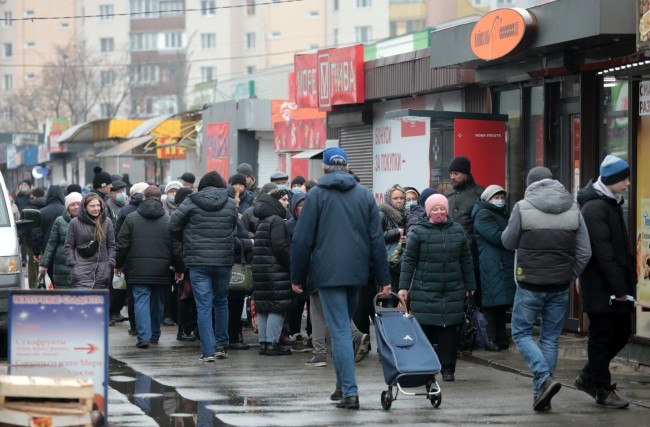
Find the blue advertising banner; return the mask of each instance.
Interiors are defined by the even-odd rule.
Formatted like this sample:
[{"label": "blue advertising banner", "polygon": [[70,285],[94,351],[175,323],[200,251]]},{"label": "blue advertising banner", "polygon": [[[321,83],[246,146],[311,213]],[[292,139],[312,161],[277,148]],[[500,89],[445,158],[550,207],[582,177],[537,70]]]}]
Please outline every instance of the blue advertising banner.
[{"label": "blue advertising banner", "polygon": [[92,379],[95,392],[93,400],[100,412],[107,418],[108,378],[108,291],[78,290],[21,290],[10,292],[9,305],[9,341],[8,362],[10,375],[29,375],[86,379]]}]

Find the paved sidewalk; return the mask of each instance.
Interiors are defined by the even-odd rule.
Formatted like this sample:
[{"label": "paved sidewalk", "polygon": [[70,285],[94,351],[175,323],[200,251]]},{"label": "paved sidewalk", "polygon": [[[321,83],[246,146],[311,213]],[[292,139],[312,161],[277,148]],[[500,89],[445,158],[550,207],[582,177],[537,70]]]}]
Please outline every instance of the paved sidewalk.
[{"label": "paved sidewalk", "polygon": [[[641,367],[638,371],[622,363],[617,363],[616,358],[611,367],[612,382],[617,384],[617,390],[621,396],[642,407],[650,408],[650,367]],[[558,363],[555,378],[565,386],[575,389],[573,382],[579,372],[583,367],[587,359],[586,352],[587,338],[568,333],[564,333],[560,338]],[[499,352],[491,352],[476,350],[471,355],[463,356],[464,360],[501,370],[531,377],[530,372],[523,358],[516,349],[513,343],[508,350]]]}]

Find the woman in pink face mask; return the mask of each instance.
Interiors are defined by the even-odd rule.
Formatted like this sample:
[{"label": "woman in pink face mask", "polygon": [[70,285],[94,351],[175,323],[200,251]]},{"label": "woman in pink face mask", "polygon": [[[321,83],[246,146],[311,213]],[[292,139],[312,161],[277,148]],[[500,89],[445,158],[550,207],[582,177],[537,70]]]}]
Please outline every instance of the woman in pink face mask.
[{"label": "woman in pink face mask", "polygon": [[448,216],[448,202],[446,197],[440,194],[432,194],[425,202],[426,217],[421,218],[409,238],[403,255],[399,286],[399,295],[404,299],[409,298],[411,311],[418,321],[432,344],[437,341],[443,381],[454,381],[458,345],[457,328],[463,319],[463,307],[465,296],[476,289],[471,255],[463,227]]}]

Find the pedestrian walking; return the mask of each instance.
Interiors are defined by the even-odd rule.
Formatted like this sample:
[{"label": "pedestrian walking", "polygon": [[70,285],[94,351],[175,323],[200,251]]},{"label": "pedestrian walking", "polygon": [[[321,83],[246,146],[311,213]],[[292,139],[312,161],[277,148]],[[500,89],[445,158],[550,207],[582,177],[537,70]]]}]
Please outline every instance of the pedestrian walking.
[{"label": "pedestrian walking", "polygon": [[78,216],[72,219],[69,225],[65,245],[65,249],[67,264],[71,269],[71,288],[92,289],[106,289],[110,287],[115,263],[115,241],[113,225],[107,215],[106,206],[101,197],[95,193],[89,193],[82,201]]},{"label": "pedestrian walking", "polygon": [[371,265],[376,282],[382,283],[381,294],[388,295],[391,290],[386,254],[386,249],[378,210],[372,193],[356,181],[347,171],[348,160],[345,151],[339,148],[329,148],[323,152],[323,171],[325,175],[308,194],[295,230],[291,250],[291,281],[294,292],[301,293],[301,284],[306,283],[308,267],[311,267],[311,275],[314,285],[319,292],[327,325],[332,339],[332,352],[336,375],[336,389],[329,398],[338,401],[337,408],[359,409],[359,402],[350,321],[354,313],[360,287],[367,284]]},{"label": "pedestrian walking", "polygon": [[138,207],[136,212],[129,214],[125,220],[117,239],[115,267],[115,276],[121,276],[123,266],[128,274],[134,297],[138,341],[136,346],[143,349],[159,342],[164,311],[165,290],[169,283],[170,268],[174,269],[175,281],[180,282],[183,278],[184,267],[180,248],[180,244],[174,244],[168,225],[169,218],[161,201],[161,191],[156,187],[150,186],[144,190],[144,199]]},{"label": "pedestrian walking", "polygon": [[126,185],[123,181],[119,180],[112,181],[111,189],[108,196],[105,200],[113,216],[111,219],[115,226],[121,210],[127,203]]},{"label": "pedestrian walking", "polygon": [[187,188],[192,190],[194,189],[194,185],[196,178],[194,174],[190,172],[184,172],[179,178],[178,176],[178,181],[181,183],[184,188]]},{"label": "pedestrian walking", "polygon": [[51,268],[52,272],[52,282],[56,288],[71,288],[71,284],[70,269],[66,263],[65,244],[70,221],[78,215],[82,198],[80,193],[75,192],[67,195],[64,200],[64,213],[54,221],[46,247],[40,260],[40,272],[44,273],[47,269]]},{"label": "pedestrian walking", "polygon": [[450,177],[454,187],[444,192],[449,202],[449,215],[456,222],[462,225],[467,237],[472,258],[476,284],[477,288],[474,297],[477,306],[481,307],[481,286],[478,253],[478,249],[474,236],[474,230],[473,221],[471,214],[474,205],[486,188],[476,183],[471,173],[471,162],[466,156],[457,156],[452,159],[449,168]]},{"label": "pedestrian walking", "polygon": [[290,261],[289,248],[290,238],[284,223],[289,203],[289,190],[282,190],[278,189],[268,194],[261,194],[254,206],[254,214],[259,220],[255,234],[255,245],[253,249],[253,296],[258,317],[258,328],[260,351],[269,356],[290,355],[292,350],[280,347],[280,337],[286,313],[291,307],[293,296],[290,281]]},{"label": "pedestrian walking", "polygon": [[[546,411],[551,409],[551,399],[560,389],[562,385],[553,378],[556,369],[559,337],[562,331],[569,298],[568,290],[570,283],[578,277],[591,257],[589,237],[584,220],[571,195],[559,181],[553,179],[550,170],[544,167],[535,167],[528,173],[524,198],[515,205],[501,238],[504,248],[516,251],[515,277],[517,286],[515,294],[511,323],[512,335],[518,350],[526,361],[533,375],[533,410]],[[541,322],[539,346],[533,338],[533,326],[541,315]]]},{"label": "pedestrian walking", "polygon": [[[30,289],[36,288],[39,269],[39,262],[37,254],[40,254],[41,234],[40,228],[35,229],[26,229],[22,231],[23,235],[22,244],[26,251],[26,260],[28,275],[28,282]],[[33,187],[29,194],[29,200],[24,208],[39,210],[46,206],[45,190],[40,187]]]},{"label": "pedestrian walking", "polygon": [[215,358],[222,359],[227,358],[228,334],[228,286],[234,261],[234,238],[233,233],[236,228],[237,214],[234,202],[228,195],[225,181],[215,170],[203,176],[199,182],[198,192],[189,195],[173,213],[169,222],[170,231],[182,240],[184,263],[189,269],[193,293],[196,303],[201,346],[201,361],[214,362]]},{"label": "pedestrian walking", "polygon": [[421,218],[408,240],[404,252],[399,284],[399,295],[405,301],[410,300],[410,310],[419,322],[432,345],[437,343],[443,381],[454,381],[456,367],[458,344],[458,327],[463,319],[463,306],[465,297],[473,294],[476,288],[467,238],[461,225],[457,223],[448,215],[449,205],[446,197],[440,194],[433,194],[425,201],[425,210],[427,217]]},{"label": "pedestrian walking", "polygon": [[[64,204],[64,193],[62,188],[57,185],[51,185],[48,190],[46,200],[46,206],[40,209],[41,215],[41,225],[32,231],[32,239],[33,245],[32,247],[35,259],[40,263],[40,257],[43,253],[49,240],[51,231],[56,219],[62,215],[65,209]],[[48,275],[53,282],[52,264],[46,266]]]},{"label": "pedestrian walking", "polygon": [[488,351],[500,351],[509,348],[509,339],[506,332],[507,310],[513,305],[516,286],[514,280],[514,252],[503,247],[501,236],[507,225],[509,216],[506,210],[506,192],[500,185],[489,185],[481,195],[481,199],[477,201],[472,212],[472,216],[474,223],[475,237],[478,247],[481,285],[482,293],[482,311],[487,321],[487,332],[489,343],[484,349]]},{"label": "pedestrian walking", "polygon": [[242,163],[237,167],[236,172],[245,176],[246,178],[246,189],[251,192],[255,200],[261,194],[261,190],[258,186],[257,181],[253,169],[251,165],[247,163]]},{"label": "pedestrian walking", "polygon": [[580,293],[583,311],[589,316],[589,333],[587,349],[588,361],[574,382],[577,388],[589,394],[597,404],[607,408],[626,408],[630,403],[616,393],[616,384],[611,384],[610,362],[626,345],[631,335],[632,315],[635,305],[627,299],[634,296],[636,285],[636,277],[634,258],[631,253],[622,208],[624,201],[623,195],[630,185],[630,168],[626,161],[609,154],[600,165],[600,178],[591,181],[579,191],[577,200],[582,207],[582,212],[589,234],[592,253],[592,257],[580,277]]},{"label": "pedestrian walking", "polygon": [[[381,222],[384,235],[384,239],[387,249],[387,257],[390,258],[395,251],[401,252],[406,242],[406,212],[404,207],[406,195],[404,190],[401,186],[396,184],[385,191],[383,202],[379,208]],[[396,292],[399,288],[400,262],[389,263],[389,270],[393,292]]]},{"label": "pedestrian walking", "polygon": [[180,181],[170,181],[165,187],[165,194],[166,196],[163,201],[163,206],[168,215],[171,216],[172,212],[177,208],[178,204],[176,203],[175,196],[178,190],[184,187]]}]

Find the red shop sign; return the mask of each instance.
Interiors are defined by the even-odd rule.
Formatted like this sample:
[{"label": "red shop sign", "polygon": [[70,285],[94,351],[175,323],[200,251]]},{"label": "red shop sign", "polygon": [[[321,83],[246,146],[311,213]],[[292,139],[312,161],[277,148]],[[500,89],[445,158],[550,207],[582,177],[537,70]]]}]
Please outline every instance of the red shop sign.
[{"label": "red shop sign", "polygon": [[217,171],[224,179],[228,179],[229,141],[229,122],[220,122],[218,123],[211,123],[207,124],[206,135],[206,172]]},{"label": "red shop sign", "polygon": [[318,107],[317,78],[317,54],[308,54],[304,55],[295,55],[294,60],[295,78],[294,76],[295,86],[295,99],[298,106],[302,108],[311,107],[315,108]]},{"label": "red shop sign", "polygon": [[339,105],[361,103],[365,101],[364,82],[364,45],[355,45],[350,47],[319,50],[317,54],[318,66],[317,74],[318,80],[318,106],[321,111],[329,111],[333,105]]}]

